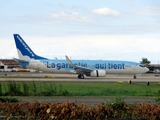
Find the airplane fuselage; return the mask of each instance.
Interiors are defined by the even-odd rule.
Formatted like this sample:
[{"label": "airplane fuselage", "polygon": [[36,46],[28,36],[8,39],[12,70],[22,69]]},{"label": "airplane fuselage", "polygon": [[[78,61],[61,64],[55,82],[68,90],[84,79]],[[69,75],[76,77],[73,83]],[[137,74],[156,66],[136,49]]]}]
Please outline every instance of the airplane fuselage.
[{"label": "airplane fuselage", "polygon": [[[139,66],[139,64],[133,62],[123,61],[106,61],[100,60],[72,60],[73,64],[81,67],[88,68],[94,70],[105,70],[106,72],[106,74],[138,74],[145,73],[147,68]],[[35,69],[35,70],[48,72],[53,73],[61,73],[59,74],[65,73],[63,74],[70,73],[75,73],[74,68],[71,66],[69,66],[66,60],[30,60],[28,64],[19,63],[20,65],[31,69]]]}]

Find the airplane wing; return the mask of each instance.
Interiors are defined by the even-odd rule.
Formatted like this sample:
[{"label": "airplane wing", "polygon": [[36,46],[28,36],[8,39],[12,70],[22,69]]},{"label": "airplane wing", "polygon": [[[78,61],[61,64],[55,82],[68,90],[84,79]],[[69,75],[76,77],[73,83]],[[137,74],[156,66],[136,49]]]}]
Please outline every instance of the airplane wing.
[{"label": "airplane wing", "polygon": [[77,73],[88,73],[92,71],[92,69],[89,69],[81,66],[75,65],[74,65],[68,57],[69,56],[65,56],[69,66],[72,66],[76,72]]}]

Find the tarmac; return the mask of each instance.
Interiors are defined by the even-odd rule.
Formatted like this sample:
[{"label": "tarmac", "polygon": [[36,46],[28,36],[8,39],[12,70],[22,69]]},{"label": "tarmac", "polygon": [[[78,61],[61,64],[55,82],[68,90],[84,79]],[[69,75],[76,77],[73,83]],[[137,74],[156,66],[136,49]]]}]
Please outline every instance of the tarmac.
[{"label": "tarmac", "polygon": [[[160,82],[160,74],[145,74],[139,75],[138,74],[137,79],[133,79],[133,75],[125,75],[111,74],[107,74],[106,77],[100,77],[96,78],[90,77],[85,77],[85,79],[79,79],[78,80],[77,75],[69,74],[57,74],[39,73],[14,73],[10,72],[4,73],[5,72],[0,72],[0,82],[3,81],[35,81],[33,82],[40,81],[60,81],[73,82],[71,81],[78,82],[130,82],[128,81],[137,82],[151,82],[149,83],[155,82],[159,84]],[[38,97],[16,97],[19,99],[23,101],[30,102],[36,102],[34,101],[43,102],[64,102],[68,101],[69,102],[84,103],[91,106],[102,103],[106,101],[108,101],[116,99],[117,98],[113,96],[95,97],[57,97],[51,96],[43,97],[45,96],[42,96]],[[157,98],[153,97],[145,97],[141,96],[143,97],[130,97],[124,98],[124,102],[129,103],[140,103],[145,102],[157,104],[155,100]]]},{"label": "tarmac", "polygon": [[88,81],[95,82],[126,82],[130,81],[135,82],[160,82],[160,74],[147,74],[137,75],[137,79],[133,79],[133,75],[111,74],[107,74],[106,77],[85,77],[85,79],[79,79],[78,80],[77,75],[73,74],[57,74],[39,73],[21,72],[22,73],[18,72],[0,72],[0,81],[32,81],[67,81],[72,82],[70,81],[85,82],[90,82]]},{"label": "tarmac", "polygon": [[[18,97],[16,98],[24,102],[47,102],[51,103],[62,102],[73,102],[81,104],[83,103],[88,105],[91,106],[98,104],[104,103],[108,101],[108,102],[112,101],[116,101],[115,100],[119,98],[114,96],[103,96],[97,97],[99,96],[95,97],[94,96],[90,97],[63,97],[47,96],[42,96],[38,97]],[[157,98],[153,97],[130,97],[122,98],[124,97],[120,98],[120,96],[119,99],[122,99],[123,102],[130,104],[134,104],[145,103],[143,102],[148,103],[157,104],[156,100],[155,99]]]}]

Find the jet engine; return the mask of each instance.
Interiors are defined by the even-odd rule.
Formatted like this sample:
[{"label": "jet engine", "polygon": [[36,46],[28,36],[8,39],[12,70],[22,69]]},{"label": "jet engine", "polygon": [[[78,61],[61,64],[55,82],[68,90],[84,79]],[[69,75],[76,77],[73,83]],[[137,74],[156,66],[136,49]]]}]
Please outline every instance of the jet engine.
[{"label": "jet engine", "polygon": [[106,75],[106,71],[104,70],[93,70],[90,74],[91,77],[105,77]]}]

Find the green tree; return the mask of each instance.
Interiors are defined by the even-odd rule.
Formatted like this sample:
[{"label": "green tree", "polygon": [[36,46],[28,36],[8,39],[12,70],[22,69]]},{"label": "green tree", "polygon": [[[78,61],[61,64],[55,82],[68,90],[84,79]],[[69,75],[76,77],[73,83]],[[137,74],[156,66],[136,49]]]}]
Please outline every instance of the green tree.
[{"label": "green tree", "polygon": [[142,64],[147,64],[147,65],[151,63],[147,58],[142,58],[142,61],[139,62]]}]

